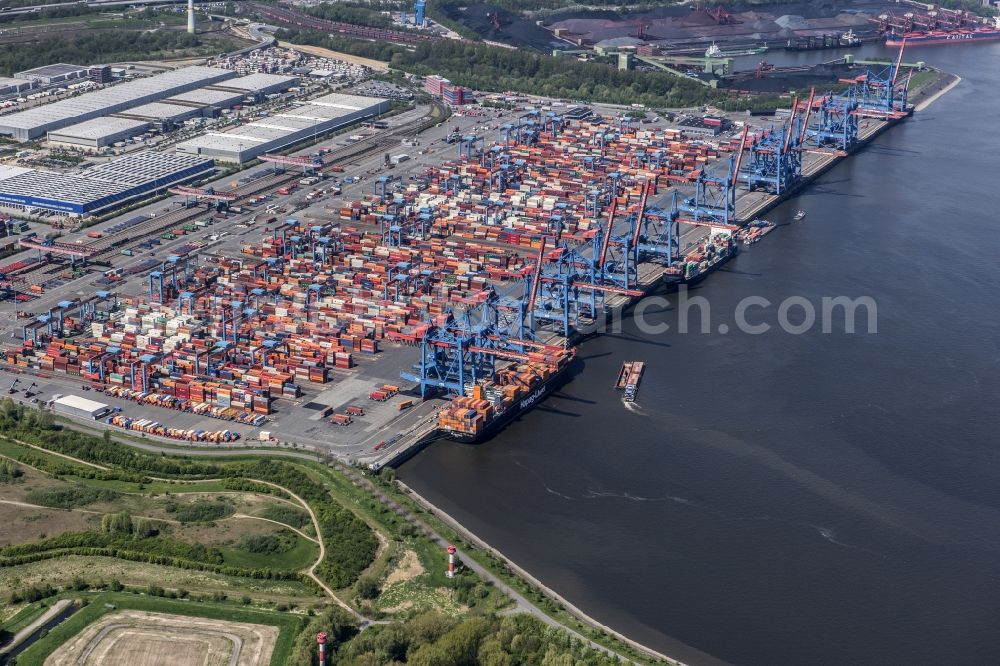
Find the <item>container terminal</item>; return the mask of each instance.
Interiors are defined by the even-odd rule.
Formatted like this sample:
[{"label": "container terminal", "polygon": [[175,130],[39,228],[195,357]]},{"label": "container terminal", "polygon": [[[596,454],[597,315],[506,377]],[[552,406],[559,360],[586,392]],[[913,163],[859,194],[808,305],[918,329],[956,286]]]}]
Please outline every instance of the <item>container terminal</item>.
[{"label": "container terminal", "polygon": [[[394,117],[386,129],[336,140],[316,153],[260,156],[269,167],[251,172],[233,189],[174,187],[182,207],[110,222],[71,241],[22,238],[24,253],[0,268],[5,295],[24,296],[4,323],[3,376],[30,385],[26,394],[92,392],[115,413],[104,422],[156,436],[219,442],[275,440],[310,445],[375,468],[400,461],[442,433],[459,441],[481,441],[555,390],[573,371],[576,341],[651,290],[703,278],[734,255],[740,242],[754,242],[771,228],[759,218],[824,171],[911,112],[899,60],[856,77],[841,93],[815,93],[794,101],[787,119],[772,126],[739,126],[712,138],[691,138],[676,128],[646,125],[624,113],[534,111],[508,114],[488,132],[475,117],[440,123],[420,109]],[[432,142],[413,159],[391,151]],[[133,251],[151,253],[108,270]]]}]

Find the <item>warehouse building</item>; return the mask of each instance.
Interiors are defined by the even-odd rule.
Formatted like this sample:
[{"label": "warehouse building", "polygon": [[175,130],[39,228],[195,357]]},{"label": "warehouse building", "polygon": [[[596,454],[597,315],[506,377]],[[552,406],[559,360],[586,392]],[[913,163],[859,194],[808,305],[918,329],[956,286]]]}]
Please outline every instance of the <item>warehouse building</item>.
[{"label": "warehouse building", "polygon": [[34,86],[34,82],[15,78],[0,77],[0,96],[6,96],[28,91]]},{"label": "warehouse building", "polygon": [[107,162],[76,173],[59,173],[34,170],[0,170],[0,204],[21,209],[34,208],[74,215],[84,215],[104,213],[139,198],[174,185],[205,177],[213,172],[214,165],[211,159],[196,156],[142,151],[129,156]]},{"label": "warehouse building", "polygon": [[7,135],[16,140],[33,140],[52,132],[90,119],[108,115],[229,79],[235,76],[235,72],[216,68],[194,66],[176,70],[155,76],[128,82],[71,98],[0,117],[0,135]]},{"label": "warehouse building", "polygon": [[284,92],[298,84],[298,77],[261,73],[256,73],[230,80],[212,87],[226,91],[241,92],[244,96],[259,99],[267,95]]},{"label": "warehouse building", "polygon": [[13,74],[15,78],[46,85],[84,78],[89,78],[89,67],[62,63],[57,63],[20,72]]},{"label": "warehouse building", "polygon": [[150,126],[150,122],[124,118],[107,117],[88,120],[48,134],[47,138],[50,144],[81,149],[89,151],[97,151],[107,146],[129,139],[146,131]]},{"label": "warehouse building", "polygon": [[390,103],[387,99],[333,93],[289,110],[238,127],[226,132],[211,132],[178,144],[176,148],[177,152],[206,156],[220,161],[242,163],[251,160],[263,154],[277,151],[302,141],[367,118],[374,117],[389,110]]},{"label": "warehouse building", "polygon": [[181,105],[199,109],[202,116],[209,117],[217,115],[220,110],[232,108],[243,103],[245,95],[239,92],[225,91],[205,88],[177,95],[165,100],[166,103]]},{"label": "warehouse building", "polygon": [[202,110],[197,107],[161,102],[155,102],[137,107],[114,115],[117,117],[145,121],[152,124],[160,131],[169,131],[179,124],[188,119],[202,114]]},{"label": "warehouse building", "polygon": [[74,395],[65,395],[53,399],[50,404],[54,412],[80,418],[96,420],[109,414],[112,410],[109,405],[78,396]]}]

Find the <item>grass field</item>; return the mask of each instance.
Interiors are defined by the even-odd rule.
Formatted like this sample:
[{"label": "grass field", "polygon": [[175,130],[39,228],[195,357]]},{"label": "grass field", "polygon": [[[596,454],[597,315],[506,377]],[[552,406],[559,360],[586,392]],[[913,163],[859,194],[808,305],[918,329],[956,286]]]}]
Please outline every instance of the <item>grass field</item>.
[{"label": "grass field", "polygon": [[[18,666],[43,666],[51,655],[104,616],[124,610],[142,611],[194,618],[274,626],[279,630],[269,662],[273,666],[286,666],[294,637],[304,625],[304,617],[289,614],[244,608],[233,605],[170,600],[124,593],[101,593],[89,599],[90,603],[64,623],[56,627],[47,635],[18,656]],[[113,666],[136,663],[147,664],[152,663],[147,661],[87,661],[88,664],[107,663]],[[175,662],[168,661],[155,663],[174,666]],[[187,666],[187,662],[176,662],[177,666]]]},{"label": "grass field", "polygon": [[197,571],[152,564],[127,561],[108,557],[71,555],[52,560],[45,560],[16,566],[0,568],[0,599],[6,600],[11,590],[37,585],[50,584],[56,586],[70,585],[75,577],[91,581],[116,579],[128,586],[144,587],[155,584],[173,591],[182,589],[202,594],[221,593],[235,598],[245,594],[255,599],[286,603],[311,603],[317,600],[318,594],[313,587],[298,581],[276,581],[223,575],[205,571]]},{"label": "grass field", "polygon": [[19,610],[8,619],[0,623],[0,628],[8,632],[13,635],[27,626],[48,609],[48,605],[41,602],[27,605]]}]

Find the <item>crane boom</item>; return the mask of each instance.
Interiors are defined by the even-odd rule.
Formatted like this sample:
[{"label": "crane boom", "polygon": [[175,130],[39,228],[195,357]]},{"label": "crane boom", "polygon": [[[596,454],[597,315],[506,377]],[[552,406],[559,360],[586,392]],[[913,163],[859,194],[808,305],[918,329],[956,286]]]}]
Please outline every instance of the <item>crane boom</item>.
[{"label": "crane boom", "polygon": [[601,254],[599,258],[598,267],[603,268],[613,229],[615,215],[617,210],[618,200],[616,196],[612,199],[612,203],[608,217],[607,227],[604,236],[601,250]]},{"label": "crane boom", "polygon": [[783,153],[788,151],[793,131],[794,133],[794,123],[798,108],[798,99],[795,95],[793,102],[792,112],[788,122],[783,149]]},{"label": "crane boom", "polygon": [[740,140],[740,145],[736,160],[732,178],[731,186],[736,186],[738,181],[738,176],[743,156],[745,149],[745,145],[749,129],[749,125],[745,123],[743,133]]},{"label": "crane boom", "polygon": [[639,210],[636,219],[635,226],[633,233],[631,247],[635,248],[638,243],[641,228],[645,215],[646,204],[651,187],[651,182],[647,180],[645,183],[639,205]]},{"label": "crane boom", "polygon": [[903,54],[905,48],[906,42],[906,38],[904,37],[901,44],[899,54],[896,62],[894,67],[893,76],[891,84],[891,87],[895,87],[896,79],[898,75],[899,68],[902,62]]},{"label": "crane boom", "polygon": [[803,123],[803,133],[800,135],[798,144],[801,144],[804,140],[808,131],[808,124],[813,106],[814,99],[815,87],[811,88],[805,117]]},{"label": "crane boom", "polygon": [[471,353],[481,353],[503,359],[525,363],[529,361],[528,354],[507,350],[503,350],[477,346],[470,346],[466,349]]},{"label": "crane boom", "polygon": [[546,246],[546,237],[543,236],[541,240],[541,248],[540,246],[535,272],[532,283],[528,301],[528,313],[533,312],[535,300],[541,276],[542,268]]}]

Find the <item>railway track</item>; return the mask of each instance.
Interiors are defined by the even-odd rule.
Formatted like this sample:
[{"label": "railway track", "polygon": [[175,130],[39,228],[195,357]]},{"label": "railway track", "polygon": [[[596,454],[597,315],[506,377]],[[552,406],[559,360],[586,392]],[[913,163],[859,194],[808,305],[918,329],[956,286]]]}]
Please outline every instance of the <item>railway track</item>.
[{"label": "railway track", "polygon": [[323,19],[284,8],[254,4],[252,6],[255,12],[264,17],[287,25],[364,39],[410,45],[416,45],[437,42],[443,38],[437,36],[406,32],[395,30],[365,26]]}]

